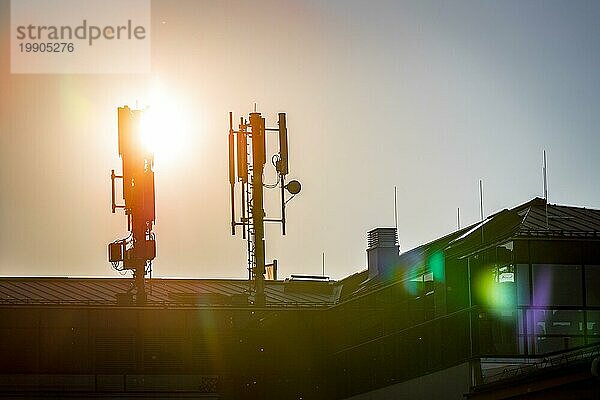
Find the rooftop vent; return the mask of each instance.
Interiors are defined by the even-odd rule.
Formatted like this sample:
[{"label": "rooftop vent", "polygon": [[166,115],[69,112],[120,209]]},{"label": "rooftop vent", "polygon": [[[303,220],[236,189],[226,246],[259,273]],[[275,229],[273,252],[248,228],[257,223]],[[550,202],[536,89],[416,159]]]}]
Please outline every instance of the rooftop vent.
[{"label": "rooftop vent", "polygon": [[368,248],[370,249],[380,247],[397,247],[398,245],[397,232],[395,228],[376,228],[368,232]]},{"label": "rooftop vent", "polygon": [[367,237],[368,241],[367,256],[368,262],[369,278],[372,278],[383,273],[397,264],[399,256],[399,247],[397,237],[397,232],[395,228],[376,228],[368,232]]}]

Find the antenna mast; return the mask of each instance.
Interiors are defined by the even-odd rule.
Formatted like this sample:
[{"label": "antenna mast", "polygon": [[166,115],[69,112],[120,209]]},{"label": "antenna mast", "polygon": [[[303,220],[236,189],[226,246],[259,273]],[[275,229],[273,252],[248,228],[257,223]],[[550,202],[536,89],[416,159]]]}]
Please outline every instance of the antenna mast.
[{"label": "antenna mast", "polygon": [[[118,134],[119,154],[122,160],[123,175],[116,175],[114,170],[111,171],[112,193],[112,213],[118,208],[124,209],[127,220],[127,226],[130,233],[125,239],[116,240],[108,245],[109,260],[117,271],[132,270],[136,292],[136,301],[139,306],[146,303],[145,277],[147,273],[151,273],[152,261],[156,255],[156,247],[155,236],[152,230],[155,219],[155,194],[153,164],[154,156],[152,152],[144,148],[141,137],[142,133],[140,125],[144,110],[133,110],[127,106],[118,108]],[[123,183],[123,196],[124,204],[116,205],[115,184],[115,179],[121,179]]]},{"label": "antenna mast", "polygon": [[480,207],[481,227],[481,238],[482,244],[484,241],[484,228],[483,224],[484,218],[483,197],[483,188],[482,179],[480,179],[479,182],[479,187],[480,203]]},{"label": "antenna mast", "polygon": [[548,229],[549,225],[548,220],[548,192],[547,171],[547,164],[546,155],[546,151],[544,148],[543,153],[543,178],[544,192],[545,206],[545,210],[546,228]]},{"label": "antenna mast", "polygon": [[[286,204],[302,190],[300,182],[293,180],[286,184],[285,179],[289,171],[288,160],[287,126],[285,113],[278,113],[278,128],[265,128],[265,119],[256,111],[249,114],[249,121],[242,117],[238,129],[234,131],[233,122],[233,113],[229,117],[229,175],[231,206],[231,234],[236,235],[236,226],[242,226],[243,237],[247,239],[249,279],[253,281],[255,304],[259,306],[264,306],[266,302],[264,287],[266,265],[264,227],[265,222],[282,223],[282,234],[286,235]],[[264,170],[266,161],[266,140],[268,132],[277,132],[279,139],[279,153],[275,154],[271,159],[277,173],[278,181],[276,185],[272,186],[265,185],[263,181]],[[280,188],[281,217],[276,219],[266,218],[263,201],[264,188]],[[235,186],[238,181],[241,185],[241,219],[237,222],[235,210]],[[284,195],[287,190],[292,196],[286,200]]]},{"label": "antenna mast", "polygon": [[483,197],[483,190],[482,181],[480,178],[479,182],[479,186],[480,204],[480,218],[482,222],[484,220],[484,216]]},{"label": "antenna mast", "polygon": [[397,186],[394,186],[394,219],[395,223],[396,233],[398,236],[398,221],[397,202]]}]

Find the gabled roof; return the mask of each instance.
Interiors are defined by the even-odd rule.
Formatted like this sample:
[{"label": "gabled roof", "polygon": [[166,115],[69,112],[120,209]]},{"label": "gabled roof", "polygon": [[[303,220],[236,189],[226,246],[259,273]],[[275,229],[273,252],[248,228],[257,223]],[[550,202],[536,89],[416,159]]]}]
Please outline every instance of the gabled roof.
[{"label": "gabled roof", "polygon": [[445,250],[449,254],[455,254],[466,253],[470,250],[495,244],[510,238],[529,237],[562,238],[572,238],[576,237],[600,239],[600,210],[590,209],[579,207],[549,204],[544,199],[536,198],[511,209],[505,209],[490,216],[483,221],[469,227],[469,231],[449,242]]},{"label": "gabled roof", "polygon": [[519,231],[523,234],[533,234],[544,233],[553,235],[560,234],[570,236],[581,234],[585,236],[598,235],[600,232],[600,210],[579,207],[548,204],[547,209],[542,199],[535,199],[539,200],[519,213],[524,216]]},{"label": "gabled roof", "polygon": [[[0,304],[75,305],[117,305],[116,295],[126,293],[131,287],[132,280],[125,278],[86,278],[40,277],[12,278],[0,278]],[[229,279],[167,279],[153,278],[147,280],[148,306],[247,306],[254,296],[250,293],[249,281]],[[302,282],[266,281],[265,292],[268,306],[283,307],[316,307],[333,305],[339,297],[341,287],[335,282]]]},{"label": "gabled roof", "polygon": [[600,240],[600,210],[579,207],[549,204],[544,199],[536,198],[510,209],[504,209],[489,216],[484,220],[471,225],[400,254],[397,262],[386,274],[377,276],[365,282],[348,297],[362,294],[385,287],[410,278],[412,274],[416,273],[427,265],[429,258],[437,252],[443,251],[447,257],[463,256],[477,250],[502,243],[512,238],[540,237],[545,238],[579,238]]}]

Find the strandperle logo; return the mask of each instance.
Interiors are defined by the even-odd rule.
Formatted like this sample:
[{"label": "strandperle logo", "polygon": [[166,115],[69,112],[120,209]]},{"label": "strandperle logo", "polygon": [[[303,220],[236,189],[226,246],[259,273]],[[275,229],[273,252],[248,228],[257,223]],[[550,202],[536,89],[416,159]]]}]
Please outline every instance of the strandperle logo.
[{"label": "strandperle logo", "polygon": [[27,26],[19,26],[16,28],[17,34],[17,39],[22,40],[28,39],[35,40],[71,40],[76,39],[87,40],[90,47],[95,40],[101,39],[112,40],[114,39],[119,40],[124,39],[131,40],[133,39],[142,40],[146,38],[146,28],[140,25],[134,26],[132,20],[128,20],[126,25],[101,27],[96,25],[89,25],[87,20],[84,19],[81,25],[74,28],[70,26],[38,26],[30,24]]},{"label": "strandperle logo", "polygon": [[150,73],[150,0],[11,0],[11,73]]}]

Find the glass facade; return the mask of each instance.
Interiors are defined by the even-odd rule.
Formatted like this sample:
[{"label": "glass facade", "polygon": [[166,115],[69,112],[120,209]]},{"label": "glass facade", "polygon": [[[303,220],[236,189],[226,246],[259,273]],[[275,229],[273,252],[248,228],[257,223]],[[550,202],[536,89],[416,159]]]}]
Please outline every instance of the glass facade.
[{"label": "glass facade", "polygon": [[600,265],[585,265],[585,277],[586,299],[586,305],[594,307],[600,307]]},{"label": "glass facade", "polygon": [[[597,243],[581,241],[515,240],[473,251],[468,254],[444,255],[444,273],[436,273],[430,264],[408,267],[404,277],[396,282],[339,306],[329,322],[346,333],[333,343],[334,363],[330,366],[344,365],[341,387],[346,395],[358,392],[363,388],[384,386],[447,367],[477,357],[503,357],[542,356],[600,341],[600,252],[596,251]],[[431,259],[426,253],[422,259]]]},{"label": "glass facade", "polygon": [[583,304],[582,285],[582,265],[545,264],[532,264],[533,288],[533,306],[550,306],[554,305],[575,306],[580,306]]},{"label": "glass facade", "polygon": [[[561,242],[557,245],[550,241],[515,241],[517,257],[511,258],[511,264],[505,265],[507,258],[500,260],[490,248],[470,257],[471,274],[476,278],[470,282],[472,290],[475,294],[473,298],[474,304],[486,310],[485,314],[490,321],[476,320],[479,324],[478,338],[481,342],[481,353],[487,355],[540,355],[569,349],[599,341],[600,305],[600,264],[585,265],[581,255],[589,244],[582,242]],[[515,347],[508,343],[511,339],[508,331],[514,326]],[[483,279],[487,271],[491,271],[490,276]],[[548,262],[553,259],[561,262]]]}]

